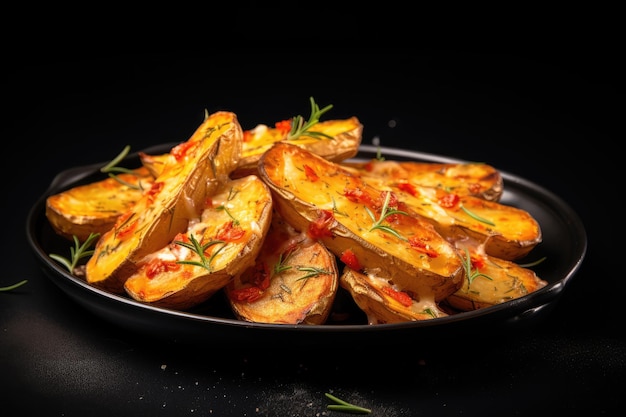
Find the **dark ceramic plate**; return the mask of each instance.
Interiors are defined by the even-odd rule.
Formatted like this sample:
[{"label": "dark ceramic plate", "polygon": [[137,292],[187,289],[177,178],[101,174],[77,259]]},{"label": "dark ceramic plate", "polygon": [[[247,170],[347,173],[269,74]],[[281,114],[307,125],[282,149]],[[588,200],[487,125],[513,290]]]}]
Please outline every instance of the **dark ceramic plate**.
[{"label": "dark ceramic plate", "polygon": [[[155,337],[180,342],[198,343],[203,341],[221,344],[242,343],[287,343],[299,345],[312,345],[334,343],[405,343],[407,337],[431,340],[435,338],[454,337],[487,329],[510,328],[535,322],[549,312],[581,265],[587,249],[586,232],[577,214],[560,198],[542,187],[502,171],[505,189],[501,202],[529,211],[542,226],[543,240],[521,263],[529,263],[546,256],[546,260],[533,268],[538,275],[549,283],[546,287],[528,295],[499,305],[431,320],[393,324],[368,325],[364,316],[347,293],[339,292],[329,324],[316,326],[263,324],[249,323],[235,319],[223,297],[218,293],[201,306],[191,311],[176,311],[143,304],[126,297],[112,294],[88,285],[85,281],[69,274],[63,267],[49,257],[49,253],[68,254],[72,243],[57,236],[45,217],[45,201],[48,196],[69,188],[103,178],[99,170],[105,163],[69,169],[58,174],[47,191],[32,208],[27,219],[27,237],[37,259],[46,275],[70,297],[85,308],[104,319],[129,329]],[[464,161],[431,154],[363,145],[355,160],[374,159],[379,151],[388,159],[455,163]],[[169,143],[149,148],[145,152],[155,154],[168,152],[174,144]],[[127,167],[138,167],[140,163],[136,153],[129,156],[121,165]]]}]

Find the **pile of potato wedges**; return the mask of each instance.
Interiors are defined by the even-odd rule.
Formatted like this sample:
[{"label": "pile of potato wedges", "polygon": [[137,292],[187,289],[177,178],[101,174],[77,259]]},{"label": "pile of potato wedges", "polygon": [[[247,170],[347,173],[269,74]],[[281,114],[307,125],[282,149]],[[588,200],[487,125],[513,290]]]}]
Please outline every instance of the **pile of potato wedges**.
[{"label": "pile of potato wedges", "polygon": [[69,189],[47,197],[45,215],[57,235],[82,242],[97,234],[92,255],[72,273],[85,279],[90,285],[152,305],[183,311],[202,305],[219,292],[228,302],[236,319],[259,323],[320,325],[326,323],[339,291],[349,295],[371,324],[433,319],[499,304],[532,293],[548,284],[530,269],[515,263],[542,242],[541,227],[529,212],[499,203],[503,190],[503,178],[494,167],[481,163],[436,163],[386,160],[383,156],[368,161],[354,160],[360,148],[363,127],[358,118],[319,121],[332,106],[320,109],[311,97],[311,114],[307,120],[301,116],[243,131],[236,114],[225,110],[208,114],[190,138],[160,155],[140,153],[141,166],[128,168],[101,180]]}]

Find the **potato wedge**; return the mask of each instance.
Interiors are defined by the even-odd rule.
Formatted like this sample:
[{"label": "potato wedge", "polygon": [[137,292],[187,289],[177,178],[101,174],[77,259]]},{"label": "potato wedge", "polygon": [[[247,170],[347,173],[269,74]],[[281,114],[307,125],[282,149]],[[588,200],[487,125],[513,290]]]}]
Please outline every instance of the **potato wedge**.
[{"label": "potato wedge", "polygon": [[130,209],[146,190],[151,189],[154,179],[146,168],[141,167],[130,173],[118,174],[116,179],[110,177],[100,181],[78,186],[51,196],[46,199],[45,215],[56,233],[70,240],[75,236],[82,242],[86,240],[91,233],[98,233],[102,234],[112,228],[119,216]]},{"label": "potato wedge", "polygon": [[358,271],[362,270],[391,278],[401,287],[413,292],[417,299],[422,296],[440,301],[456,291],[463,282],[463,267],[454,247],[435,231],[432,224],[416,216],[395,211],[402,205],[393,194],[373,187],[341,165],[334,163],[300,147],[286,143],[277,143],[263,154],[259,163],[259,174],[273,192],[275,209],[295,228],[322,242],[341,260],[350,259],[349,265]]},{"label": "potato wedge", "polygon": [[[168,245],[138,261],[138,270],[125,281],[124,291],[135,300],[157,306],[181,310],[189,309],[205,301],[222,288],[237,275],[253,264],[262,246],[272,218],[272,198],[268,187],[256,176],[249,176],[234,180],[228,180],[223,183],[215,194],[207,197],[208,204],[198,219],[192,219],[185,233],[179,233]],[[199,246],[194,246],[194,238]]]},{"label": "potato wedge", "polygon": [[452,193],[440,188],[426,187],[419,185],[411,179],[394,181],[384,177],[367,174],[362,179],[380,189],[392,191],[415,213],[431,222],[439,233],[452,241],[469,238],[484,243],[485,250],[489,255],[503,259],[514,260],[525,256],[542,241],[542,232],[539,224],[529,212],[512,206],[505,205],[495,201],[490,201],[470,195]]},{"label": "potato wedge", "polygon": [[477,197],[490,201],[499,201],[502,195],[504,187],[502,176],[499,171],[492,166],[482,163],[436,163],[409,161],[379,160],[374,159],[367,162],[353,162],[345,161],[344,165],[356,169],[363,175],[371,175],[385,182],[414,184],[419,186],[437,188],[452,193]]},{"label": "potato wedge", "polygon": [[226,295],[235,316],[239,319],[251,322],[282,324],[324,324],[328,319],[337,290],[339,281],[336,258],[324,245],[311,239],[304,233],[298,232],[274,211],[270,228],[255,264],[227,284],[225,288]]},{"label": "potato wedge", "polygon": [[[316,123],[311,129],[329,136],[331,138],[309,136],[305,135],[293,140],[287,140],[288,129],[268,126],[261,123],[254,128],[245,131],[242,153],[242,158],[238,167],[233,174],[234,177],[257,172],[257,166],[261,155],[277,142],[287,142],[304,148],[313,153],[332,161],[339,162],[357,155],[362,138],[363,124],[355,117],[345,119],[324,121]],[[281,126],[281,122],[277,122],[276,126]]]},{"label": "potato wedge", "polygon": [[466,273],[466,278],[462,287],[446,299],[445,303],[460,311],[470,311],[495,305],[521,297],[536,291],[546,286],[547,282],[538,277],[535,272],[510,261],[487,255],[484,251],[483,245],[468,241],[460,241],[456,243],[459,250],[459,256],[463,257]]},{"label": "potato wedge", "polygon": [[203,207],[205,197],[213,193],[219,185],[236,167],[240,159],[243,133],[235,114],[230,112],[221,111],[208,115],[189,140],[174,147],[170,153],[164,169],[156,179],[151,189],[138,200],[129,211],[119,217],[113,228],[101,236],[95,247],[93,256],[86,263],[86,278],[88,283],[115,293],[124,293],[123,285],[126,279],[136,271],[138,262],[142,261],[145,257],[169,244],[176,235],[186,230],[190,220],[198,216]]},{"label": "potato wedge", "polygon": [[340,278],[340,285],[349,292],[357,305],[365,314],[369,325],[413,321],[427,320],[448,315],[445,311],[441,310],[436,302],[431,298],[425,297],[415,300],[410,293],[398,288],[392,280],[372,274],[368,274],[353,270],[346,266]]}]

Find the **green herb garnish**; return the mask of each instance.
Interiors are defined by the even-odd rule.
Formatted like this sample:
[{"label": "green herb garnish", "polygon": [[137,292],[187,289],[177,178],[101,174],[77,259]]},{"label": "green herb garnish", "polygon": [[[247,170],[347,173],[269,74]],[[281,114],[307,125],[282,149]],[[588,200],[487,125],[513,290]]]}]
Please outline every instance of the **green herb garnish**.
[{"label": "green herb garnish", "polygon": [[382,209],[381,210],[381,217],[377,220],[371,210],[366,206],[366,210],[371,219],[375,222],[369,231],[374,231],[372,230],[378,229],[391,234],[404,241],[408,240],[395,230],[389,226],[383,225],[382,222],[388,217],[395,214],[409,215],[406,212],[394,209],[388,207],[391,194],[392,193],[388,191],[386,194]]},{"label": "green herb garnish", "polygon": [[537,265],[543,262],[548,258],[544,256],[544,257],[541,258],[533,262],[528,263],[524,264],[519,264],[520,267],[529,268]]},{"label": "green herb garnish", "polygon": [[460,256],[462,260],[462,265],[465,271],[466,275],[468,279],[468,287],[473,281],[473,280],[481,276],[489,280],[493,280],[493,278],[485,274],[480,272],[477,268],[472,269],[471,257],[467,248],[465,248],[465,257]]},{"label": "green herb garnish", "polygon": [[126,145],[120,153],[111,161],[106,165],[100,169],[101,172],[109,175],[109,177],[113,178],[120,183],[133,189],[141,190],[141,185],[139,181],[137,185],[131,184],[119,178],[116,174],[119,173],[123,173],[137,175],[134,171],[129,169],[116,166],[126,157],[130,150],[130,146]]},{"label": "green herb garnish", "polygon": [[[202,267],[206,269],[210,272],[212,272],[212,269],[210,265],[211,262],[214,258],[226,245],[225,241],[219,240],[214,240],[210,241],[203,245],[197,240],[192,233],[190,236],[191,243],[180,241],[174,241],[173,243],[183,246],[189,249],[194,252],[200,257],[200,261],[186,261],[188,260],[177,261],[178,264],[184,264],[197,266]],[[222,246],[209,257],[205,256],[205,252],[207,248],[217,244],[222,244]]]},{"label": "green herb garnish", "polygon": [[460,208],[467,214],[471,217],[478,221],[482,222],[491,226],[495,226],[495,223],[494,223],[489,220],[479,216],[472,212],[468,209],[461,205]]},{"label": "green herb garnish", "polygon": [[327,405],[327,409],[333,411],[338,411],[347,413],[358,414],[371,414],[371,409],[366,408],[355,405],[342,400],[335,396],[329,393],[325,393],[325,396],[332,401],[336,403]]},{"label": "green herb garnish", "polygon": [[302,136],[306,136],[318,139],[333,139],[333,137],[322,132],[310,131],[311,128],[318,123],[321,116],[332,108],[334,106],[329,105],[320,110],[319,106],[314,101],[313,97],[310,97],[311,107],[311,114],[308,121],[307,121],[300,115],[293,117],[291,125],[291,130],[288,134],[286,140],[297,140]]},{"label": "green herb garnish", "polygon": [[29,281],[27,280],[23,280],[21,281],[16,283],[8,286],[2,287],[0,287],[0,292],[6,291],[10,291],[19,287],[27,283]]},{"label": "green herb garnish", "polygon": [[81,244],[77,236],[73,235],[74,247],[70,247],[70,257],[69,259],[56,254],[49,254],[50,257],[65,266],[68,271],[72,274],[79,261],[83,258],[91,256],[94,252],[94,250],[89,249],[92,244],[100,235],[99,233],[90,233],[87,239]]}]

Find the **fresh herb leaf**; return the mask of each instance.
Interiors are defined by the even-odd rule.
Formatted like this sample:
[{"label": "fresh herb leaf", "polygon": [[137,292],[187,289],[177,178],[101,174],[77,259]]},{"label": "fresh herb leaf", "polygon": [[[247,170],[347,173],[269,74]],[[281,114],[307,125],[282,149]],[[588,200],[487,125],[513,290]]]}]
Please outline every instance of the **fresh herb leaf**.
[{"label": "fresh herb leaf", "polygon": [[314,101],[313,97],[310,97],[311,107],[311,114],[307,122],[303,117],[299,115],[292,118],[291,129],[287,136],[286,140],[297,140],[302,136],[306,136],[318,139],[333,139],[333,137],[322,132],[312,131],[310,129],[319,122],[320,117],[334,106],[329,105],[320,110],[319,106]]},{"label": "fresh herb leaf", "polygon": [[529,268],[537,265],[542,263],[543,262],[548,258],[544,256],[544,257],[541,258],[533,262],[528,263],[524,264],[519,264],[520,267]]},{"label": "fresh herb leaf", "polygon": [[375,222],[369,231],[374,231],[372,230],[378,229],[391,234],[404,241],[409,240],[403,236],[398,232],[394,229],[389,226],[383,225],[382,222],[388,217],[395,214],[409,215],[406,212],[395,209],[389,208],[389,204],[391,193],[392,192],[387,191],[381,212],[380,218],[377,221],[374,215],[370,209],[366,207],[366,210],[371,219]]},{"label": "fresh herb leaf", "polygon": [[92,244],[101,235],[98,233],[90,233],[87,239],[81,244],[77,236],[73,235],[74,247],[70,247],[70,258],[66,258],[57,254],[49,254],[50,257],[65,266],[68,271],[72,274],[79,261],[84,258],[91,256],[95,251],[89,249]]},{"label": "fresh herb leaf", "polygon": [[460,256],[462,260],[462,265],[465,271],[466,275],[468,279],[468,287],[473,281],[473,280],[481,276],[489,280],[493,280],[493,278],[481,272],[477,269],[473,269],[472,266],[471,257],[467,248],[465,248],[465,257]]},{"label": "fresh herb leaf", "polygon": [[325,393],[325,396],[332,401],[336,403],[327,405],[327,409],[333,411],[337,411],[354,414],[371,414],[371,409],[366,408],[355,405],[347,402],[329,393]]},{"label": "fresh herb leaf", "polygon": [[482,222],[491,226],[495,226],[495,223],[494,223],[489,220],[479,216],[472,212],[468,209],[461,205],[460,208],[467,214],[471,217],[478,221]]},{"label": "fresh herb leaf", "polygon": [[129,169],[116,166],[126,157],[130,150],[130,146],[126,145],[120,153],[111,161],[106,165],[100,169],[101,172],[109,175],[109,177],[113,178],[120,183],[132,189],[142,190],[140,181],[137,185],[128,183],[128,182],[121,179],[115,173],[123,173],[136,175],[134,171]]},{"label": "fresh herb leaf", "polygon": [[[196,253],[200,257],[200,261],[188,261],[184,260],[176,262],[179,264],[184,264],[197,266],[202,267],[206,269],[210,272],[212,272],[212,269],[210,265],[211,262],[217,255],[226,245],[225,241],[219,240],[214,240],[210,241],[203,245],[197,240],[192,233],[190,236],[191,243],[180,241],[174,241],[174,243],[185,247]],[[208,258],[205,254],[206,249],[211,246],[217,244],[222,244],[222,246],[217,250]]]},{"label": "fresh herb leaf", "polygon": [[0,292],[9,291],[10,291],[19,287],[27,283],[29,281],[27,280],[23,280],[21,281],[16,283],[8,286],[2,287],[0,287]]}]

